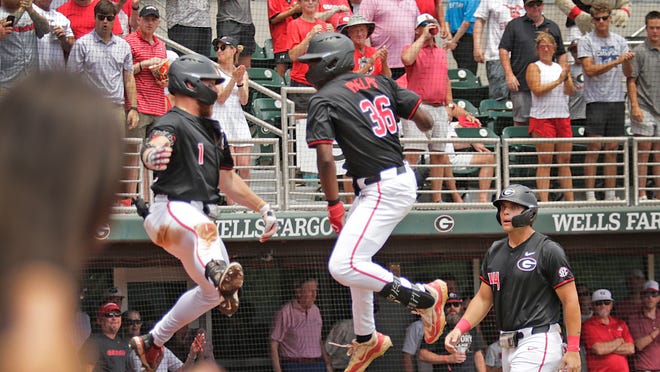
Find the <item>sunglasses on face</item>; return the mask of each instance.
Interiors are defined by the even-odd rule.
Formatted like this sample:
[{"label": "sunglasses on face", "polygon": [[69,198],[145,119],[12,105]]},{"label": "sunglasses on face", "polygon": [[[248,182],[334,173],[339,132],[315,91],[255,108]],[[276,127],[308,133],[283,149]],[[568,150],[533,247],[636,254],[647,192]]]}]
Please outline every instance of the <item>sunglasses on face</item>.
[{"label": "sunglasses on face", "polygon": [[216,51],[220,50],[221,51],[225,51],[225,49],[229,46],[226,44],[221,44],[223,45],[218,45],[214,46],[214,50]]},{"label": "sunglasses on face", "polygon": [[110,312],[103,315],[106,318],[116,318],[121,317],[121,312]]},{"label": "sunglasses on face", "polygon": [[125,321],[126,325],[132,326],[130,325],[141,325],[142,323],[141,319],[128,319]]},{"label": "sunglasses on face", "polygon": [[612,301],[605,300],[603,301],[599,301],[593,302],[593,306],[599,306],[608,305],[612,304]]},{"label": "sunglasses on face", "polygon": [[448,303],[444,306],[446,307],[444,308],[453,307],[459,308],[461,305],[461,303],[457,302],[451,302],[453,303]]},{"label": "sunglasses on face", "polygon": [[102,15],[100,14],[95,17],[100,21],[108,20],[109,21],[114,21],[115,17],[114,15]]},{"label": "sunglasses on face", "polygon": [[421,23],[418,27],[425,27],[429,25],[435,25],[435,22],[429,21],[425,21]]},{"label": "sunglasses on face", "polygon": [[610,18],[609,14],[608,16],[596,17],[592,17],[593,20],[597,22],[602,21],[606,21]]},{"label": "sunglasses on face", "polygon": [[660,292],[644,292],[643,291],[642,296],[647,297],[656,297],[660,296]]}]

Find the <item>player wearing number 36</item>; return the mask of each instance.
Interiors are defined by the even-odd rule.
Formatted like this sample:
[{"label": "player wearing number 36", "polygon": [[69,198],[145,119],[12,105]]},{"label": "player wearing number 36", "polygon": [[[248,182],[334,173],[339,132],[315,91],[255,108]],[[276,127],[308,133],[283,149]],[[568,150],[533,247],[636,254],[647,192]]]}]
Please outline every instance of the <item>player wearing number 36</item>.
[{"label": "player wearing number 36", "polygon": [[[456,352],[456,346],[462,335],[481,322],[491,308],[495,308],[497,325],[500,330],[499,344],[502,348],[502,366],[504,372],[554,372],[558,371],[579,372],[581,363],[579,354],[581,315],[574,277],[565,254],[561,246],[544,235],[534,231],[532,227],[537,213],[537,199],[529,187],[513,184],[504,189],[494,204],[497,209],[497,220],[507,234],[506,238],[494,242],[487,252],[482,264],[480,277],[481,283],[480,288],[456,326],[445,338],[445,348],[451,353]],[[563,356],[562,339],[560,327],[562,311],[567,337],[567,352]]]},{"label": "player wearing number 36", "polygon": [[[354,44],[346,36],[335,33],[319,33],[312,38],[306,54],[297,60],[310,66],[305,78],[319,90],[309,101],[306,139],[309,146],[316,149],[318,169],[323,190],[328,203],[329,220],[334,231],[339,234],[329,262],[329,270],[334,279],[351,289],[354,330],[357,339],[350,345],[351,359],[345,371],[353,372],[364,371],[374,359],[384,354],[392,344],[388,336],[376,332],[373,313],[373,292],[400,304],[423,317],[425,342],[434,343],[443,331],[445,322],[444,305],[447,299],[447,286],[442,280],[436,280],[427,284],[413,284],[373,262],[372,258],[381,248],[394,228],[409,212],[416,198],[416,181],[414,173],[404,160],[398,136],[397,122],[399,117],[413,120],[421,130],[426,131],[432,127],[431,117],[420,107],[421,101],[415,93],[401,88],[391,79],[382,75],[368,76],[351,72],[354,66]],[[356,197],[344,224],[344,207],[339,198],[332,146],[335,139],[343,151],[348,176],[352,176]]]}]

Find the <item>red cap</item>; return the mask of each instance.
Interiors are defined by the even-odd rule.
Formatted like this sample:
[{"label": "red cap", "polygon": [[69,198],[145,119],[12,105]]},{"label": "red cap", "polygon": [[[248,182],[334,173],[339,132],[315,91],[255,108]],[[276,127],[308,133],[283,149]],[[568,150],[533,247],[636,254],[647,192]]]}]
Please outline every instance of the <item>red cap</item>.
[{"label": "red cap", "polygon": [[111,302],[107,302],[102,305],[99,309],[97,314],[99,317],[105,314],[109,313],[113,311],[121,311],[120,307],[115,303]]}]

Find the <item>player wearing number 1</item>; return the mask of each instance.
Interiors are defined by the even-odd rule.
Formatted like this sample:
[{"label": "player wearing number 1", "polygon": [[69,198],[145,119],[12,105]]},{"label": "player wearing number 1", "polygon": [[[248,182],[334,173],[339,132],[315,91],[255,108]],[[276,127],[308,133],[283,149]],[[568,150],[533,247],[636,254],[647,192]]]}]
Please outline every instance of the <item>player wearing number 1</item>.
[{"label": "player wearing number 1", "polygon": [[[421,101],[415,93],[401,88],[391,79],[382,75],[367,76],[351,72],[354,66],[354,47],[352,41],[343,35],[335,33],[319,33],[312,38],[306,54],[298,58],[300,62],[308,64],[307,80],[320,90],[310,99],[308,114],[307,144],[316,149],[317,165],[323,190],[328,203],[329,218],[332,228],[339,235],[329,262],[329,270],[334,279],[351,289],[354,331],[357,336],[349,347],[351,359],[345,371],[353,372],[364,371],[374,359],[384,354],[392,344],[388,336],[376,332],[373,313],[373,292],[402,305],[423,317],[425,341],[433,344],[443,331],[445,322],[444,307],[447,297],[447,286],[442,280],[436,280],[427,284],[413,284],[403,277],[399,277],[372,261],[372,257],[380,250],[394,228],[408,213],[416,198],[416,180],[413,172],[404,160],[398,136],[397,120],[399,116],[413,120],[421,130],[426,131],[432,127],[431,117],[420,107]],[[339,144],[346,159],[347,174],[353,177],[353,185],[357,196],[344,225],[344,208],[339,198],[334,159],[332,149],[334,139]]]}]

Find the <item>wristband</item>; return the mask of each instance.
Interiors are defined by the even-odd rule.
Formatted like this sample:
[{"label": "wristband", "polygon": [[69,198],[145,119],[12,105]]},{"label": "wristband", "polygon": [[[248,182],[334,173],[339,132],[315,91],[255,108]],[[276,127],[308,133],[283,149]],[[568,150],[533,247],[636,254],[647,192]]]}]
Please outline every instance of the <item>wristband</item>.
[{"label": "wristband", "polygon": [[456,328],[461,331],[462,334],[467,334],[465,333],[469,332],[472,327],[470,323],[465,318],[461,318],[455,327]]},{"label": "wristband", "polygon": [[129,108],[129,112],[132,110],[138,111],[138,107],[136,106],[132,106]]},{"label": "wristband", "polygon": [[339,203],[340,202],[340,198],[338,198],[334,200],[327,200],[328,206],[333,206]]},{"label": "wristband", "polygon": [[580,336],[567,336],[567,351],[572,352],[579,352],[580,350]]}]

